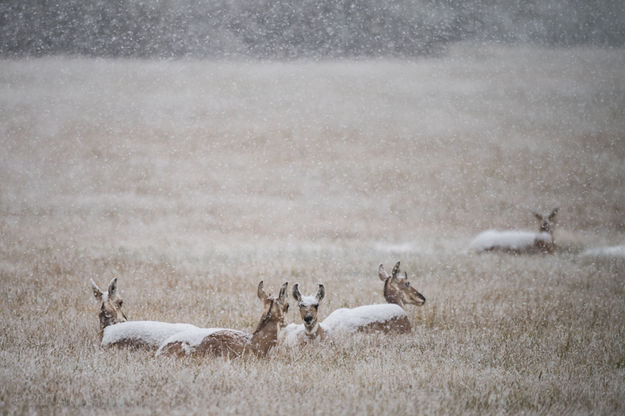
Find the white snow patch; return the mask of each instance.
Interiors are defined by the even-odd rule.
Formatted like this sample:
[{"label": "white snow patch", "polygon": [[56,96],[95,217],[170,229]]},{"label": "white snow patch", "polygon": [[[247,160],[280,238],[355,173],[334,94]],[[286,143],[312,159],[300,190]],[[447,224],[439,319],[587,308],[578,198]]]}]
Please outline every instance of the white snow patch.
[{"label": "white snow patch", "polygon": [[625,245],[619,245],[617,246],[610,246],[598,247],[585,250],[582,254],[582,256],[605,257],[625,257]]},{"label": "white snow patch", "polygon": [[487,230],[476,236],[469,246],[477,252],[495,248],[499,248],[513,250],[520,250],[532,247],[537,239],[548,243],[552,241],[551,234],[544,232],[540,233],[525,231],[517,231],[515,230],[509,231]]},{"label": "white snow patch", "polygon": [[318,304],[318,302],[316,296],[302,296],[300,304],[306,307]]},{"label": "white snow patch", "polygon": [[285,344],[291,347],[297,346],[297,339],[299,335],[305,331],[304,324],[299,324],[291,323],[284,328],[280,333],[278,341],[281,344]]},{"label": "white snow patch", "polygon": [[384,242],[375,242],[375,248],[377,251],[389,253],[405,253],[414,252],[418,251],[418,250],[414,243],[408,242],[397,244],[390,243]]},{"label": "white snow patch", "polygon": [[102,342],[102,346],[109,346],[115,343],[126,340],[142,342],[149,346],[156,347],[160,346],[162,342],[174,334],[185,330],[198,329],[196,326],[190,324],[176,323],[170,323],[154,321],[129,321],[112,325],[105,328],[103,332]]},{"label": "white snow patch", "polygon": [[393,304],[377,304],[361,306],[351,309],[345,308],[338,309],[333,312],[321,323],[322,327],[330,331],[336,331],[355,332],[361,327],[376,322],[385,322],[397,317],[407,316],[406,312],[399,305]]}]

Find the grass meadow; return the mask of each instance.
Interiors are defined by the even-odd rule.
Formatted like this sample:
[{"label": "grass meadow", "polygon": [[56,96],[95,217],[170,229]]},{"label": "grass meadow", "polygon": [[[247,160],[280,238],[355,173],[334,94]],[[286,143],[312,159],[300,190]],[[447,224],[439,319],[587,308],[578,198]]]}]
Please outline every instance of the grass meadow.
[{"label": "grass meadow", "polygon": [[[625,410],[625,257],[582,256],[586,248],[625,244],[625,58],[624,50],[481,46],[460,43],[441,56],[410,60],[322,61],[318,62],[106,60],[65,57],[0,61],[0,413],[255,414],[623,414]],[[172,359],[140,351],[99,347],[97,305],[88,282],[91,277],[102,287],[116,275],[129,319],[180,322],[253,331],[262,311],[255,292],[260,279],[275,294],[282,281],[299,282],[303,293],[313,293],[318,282],[325,283],[326,297],[319,312],[322,319],[336,308],[384,302],[376,270],[380,262],[389,270],[398,259],[428,303],[407,309],[414,328],[409,336],[359,335],[341,337],[328,345],[296,349],[278,346],[264,359]],[[485,228],[536,229],[530,210],[545,212],[559,205],[555,255],[521,256],[469,253],[471,238]],[[288,321],[301,323],[293,299]]]}]

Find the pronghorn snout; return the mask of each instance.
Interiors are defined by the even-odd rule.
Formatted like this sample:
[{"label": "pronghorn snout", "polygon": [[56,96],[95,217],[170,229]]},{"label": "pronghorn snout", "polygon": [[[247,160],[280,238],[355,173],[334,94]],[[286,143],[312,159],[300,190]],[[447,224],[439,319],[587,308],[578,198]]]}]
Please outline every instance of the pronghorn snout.
[{"label": "pronghorn snout", "polygon": [[313,318],[311,314],[307,314],[304,316],[304,320],[306,324],[310,324],[312,322]]},{"label": "pronghorn snout", "polygon": [[426,299],[420,292],[413,288],[410,289],[413,289],[412,296],[414,303],[415,304],[419,306],[425,304],[426,300]]},{"label": "pronghorn snout", "polygon": [[426,303],[426,299],[423,295],[419,293],[418,296],[421,301],[421,305],[425,304]]}]

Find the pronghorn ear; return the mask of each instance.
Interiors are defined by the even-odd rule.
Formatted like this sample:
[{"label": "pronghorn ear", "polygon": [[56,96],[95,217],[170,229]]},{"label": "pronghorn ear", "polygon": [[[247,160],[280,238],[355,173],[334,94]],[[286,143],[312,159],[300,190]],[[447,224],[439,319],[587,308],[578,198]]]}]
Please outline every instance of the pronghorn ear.
[{"label": "pronghorn ear", "polygon": [[321,302],[325,295],[325,289],[323,284],[319,283],[318,286],[319,286],[318,289],[316,296],[317,302]]},{"label": "pronghorn ear", "polygon": [[109,284],[108,289],[108,293],[109,299],[111,299],[115,297],[117,288],[117,277],[114,277]]},{"label": "pronghorn ear", "polygon": [[385,281],[389,276],[386,272],[382,263],[378,267],[378,276],[380,280]]},{"label": "pronghorn ear", "polygon": [[298,302],[301,302],[301,294],[299,291],[298,283],[295,283],[293,287],[292,294],[293,298]]},{"label": "pronghorn ear", "polygon": [[90,282],[92,289],[94,295],[97,300],[100,301],[102,300],[103,293],[101,290],[91,278],[90,281]]},{"label": "pronghorn ear", "polygon": [[264,301],[265,300],[269,297],[268,296],[264,290],[263,285],[263,281],[260,281],[257,291],[257,295],[259,299]]},{"label": "pronghorn ear", "polygon": [[288,284],[288,282],[284,282],[286,283],[283,283],[280,289],[279,295],[278,298],[281,301],[285,301],[286,299],[286,295]]},{"label": "pronghorn ear", "polygon": [[532,213],[538,221],[543,221],[543,216],[540,214],[534,211],[532,211]]},{"label": "pronghorn ear", "polygon": [[392,278],[396,278],[399,273],[400,267],[400,261],[398,261],[393,268],[392,273]]},{"label": "pronghorn ear", "polygon": [[559,207],[553,209],[548,218],[549,221],[554,221],[557,214],[559,210]]}]

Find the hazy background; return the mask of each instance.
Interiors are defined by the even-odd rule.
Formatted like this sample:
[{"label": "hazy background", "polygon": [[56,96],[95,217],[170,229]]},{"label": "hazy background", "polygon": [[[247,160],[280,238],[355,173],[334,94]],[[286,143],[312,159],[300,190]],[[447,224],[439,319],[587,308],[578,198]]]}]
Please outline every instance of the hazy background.
[{"label": "hazy background", "polygon": [[[102,413],[327,414],[625,414],[625,62],[623,1],[450,2],[436,1],[357,2],[19,1],[0,3],[0,405],[0,413]],[[311,294],[321,281],[327,292],[319,313],[322,320],[334,309],[384,302],[376,271],[380,262],[389,269],[397,259],[427,300],[423,307],[406,309],[414,329],[407,336],[340,336],[333,344],[293,350],[280,345],[265,360],[181,359],[155,358],[151,352],[100,348],[97,309],[88,280],[92,277],[102,288],[116,275],[128,317],[253,331],[262,311],[255,293],[259,280],[274,294],[282,282],[299,283],[302,293]],[[559,205],[555,255],[521,256],[470,253],[470,239],[485,228],[537,229],[531,210],[546,213]],[[301,322],[293,300],[287,322]],[[617,249],[585,252],[608,245]]]},{"label": "hazy background", "polygon": [[53,1],[20,0],[0,2],[0,54],[7,56],[62,54],[97,56],[154,57],[242,57],[269,58],[389,56],[398,57],[411,57],[438,52],[451,42],[464,41],[523,42],[553,46],[587,45],[622,46],[625,41],[625,2],[618,0],[593,1],[581,0],[418,0],[414,1],[402,0],[252,0],[230,1],[171,0]]}]

